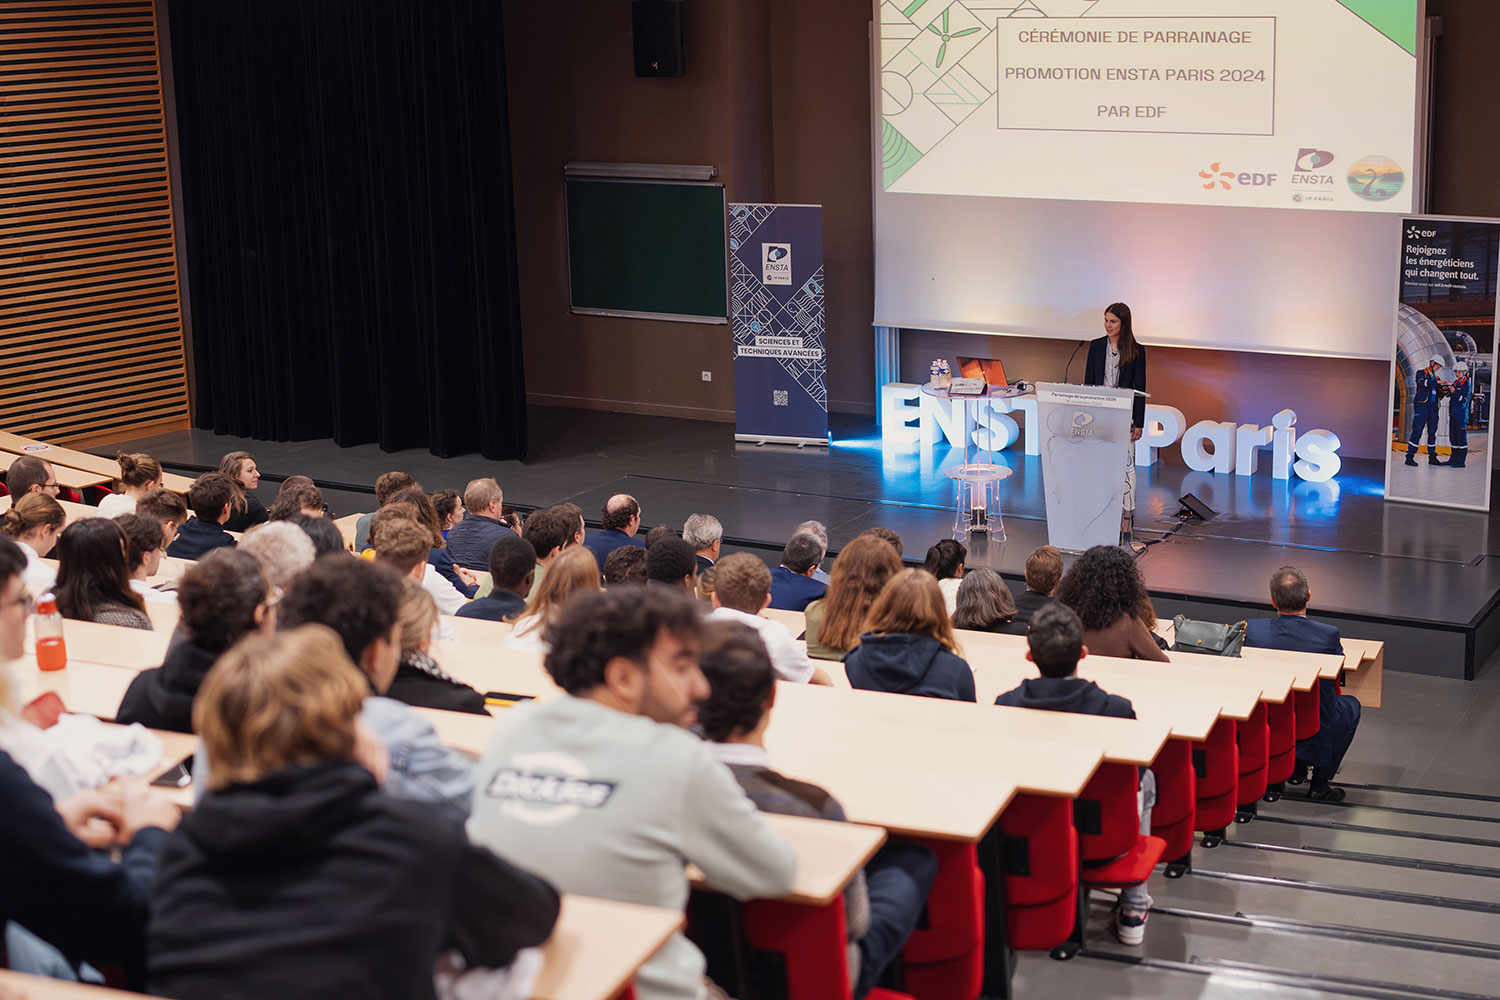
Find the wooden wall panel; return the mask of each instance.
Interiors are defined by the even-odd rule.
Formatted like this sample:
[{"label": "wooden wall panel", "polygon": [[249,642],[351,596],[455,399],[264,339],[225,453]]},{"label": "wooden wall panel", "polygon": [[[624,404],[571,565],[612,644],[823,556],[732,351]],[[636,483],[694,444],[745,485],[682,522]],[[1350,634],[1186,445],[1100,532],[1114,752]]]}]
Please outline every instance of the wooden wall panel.
[{"label": "wooden wall panel", "polygon": [[57,442],[101,442],[188,425],[188,397],[156,23],[152,0],[0,0],[0,428]]}]

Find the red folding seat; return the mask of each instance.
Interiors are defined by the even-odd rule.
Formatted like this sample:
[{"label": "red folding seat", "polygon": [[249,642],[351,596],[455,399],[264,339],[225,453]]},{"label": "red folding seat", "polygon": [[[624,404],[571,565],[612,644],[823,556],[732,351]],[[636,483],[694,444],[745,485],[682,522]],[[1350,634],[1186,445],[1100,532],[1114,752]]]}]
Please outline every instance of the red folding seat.
[{"label": "red folding seat", "polygon": [[[803,998],[850,998],[852,994],[847,958],[847,928],[842,895],[824,906],[811,906],[776,900],[756,900],[744,903],[741,908],[742,929],[749,947],[755,952],[780,954],[782,961],[775,966],[784,973],[784,984],[761,983],[763,992],[799,1000]],[[910,995],[877,988],[867,995],[872,1000],[914,1000]],[[756,963],[763,970],[771,967],[765,963]]]},{"label": "red folding seat", "polygon": [[1152,835],[1163,839],[1166,845],[1163,856],[1167,861],[1167,878],[1179,877],[1189,869],[1197,799],[1197,780],[1192,761],[1193,743],[1183,739],[1168,739],[1150,767],[1157,779],[1157,801],[1152,813]]},{"label": "red folding seat", "polygon": [[1237,821],[1246,822],[1253,816],[1258,803],[1267,790],[1267,771],[1269,759],[1269,731],[1266,702],[1258,702],[1249,719],[1237,723],[1236,736],[1239,753],[1239,769],[1237,798]]},{"label": "red folding seat", "polygon": [[976,844],[916,838],[934,852],[939,866],[929,895],[925,918],[910,938],[903,952],[905,987],[920,1000],[973,1000],[982,990],[984,975],[985,905],[985,880],[978,863]]},{"label": "red folding seat", "polygon": [[1078,834],[1073,824],[1071,800],[1018,793],[1000,818],[1008,942],[1014,950],[1049,950],[1067,940],[1074,924],[1079,872]]},{"label": "red folding seat", "polygon": [[1295,697],[1290,694],[1282,703],[1267,703],[1267,718],[1269,733],[1266,800],[1274,801],[1280,797],[1282,784],[1291,776],[1295,765],[1295,751],[1297,723]]},{"label": "red folding seat", "polygon": [[1321,725],[1320,714],[1320,695],[1321,681],[1313,684],[1309,691],[1295,691],[1296,737],[1298,741],[1309,739],[1316,735]]},{"label": "red folding seat", "polygon": [[1192,754],[1196,778],[1197,800],[1195,810],[1194,829],[1205,832],[1204,846],[1215,847],[1222,838],[1222,832],[1233,821],[1238,792],[1239,752],[1236,742],[1236,725],[1234,720],[1220,718],[1205,739],[1194,744]]}]

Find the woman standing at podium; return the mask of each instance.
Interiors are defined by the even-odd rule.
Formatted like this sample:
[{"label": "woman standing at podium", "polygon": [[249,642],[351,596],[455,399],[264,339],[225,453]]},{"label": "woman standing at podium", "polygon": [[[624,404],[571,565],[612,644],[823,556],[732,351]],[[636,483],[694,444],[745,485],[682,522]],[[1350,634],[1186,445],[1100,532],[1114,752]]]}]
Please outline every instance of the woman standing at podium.
[{"label": "woman standing at podium", "polygon": [[[1105,335],[1090,342],[1083,384],[1146,391],[1146,364],[1145,349],[1134,338],[1130,307],[1126,303],[1116,302],[1107,307],[1104,314]],[[1127,458],[1123,484],[1123,510],[1121,526],[1121,544],[1129,544],[1135,506],[1135,477],[1134,446],[1127,450]],[[1131,440],[1132,444],[1143,436],[1145,397],[1136,395],[1133,406]]]}]

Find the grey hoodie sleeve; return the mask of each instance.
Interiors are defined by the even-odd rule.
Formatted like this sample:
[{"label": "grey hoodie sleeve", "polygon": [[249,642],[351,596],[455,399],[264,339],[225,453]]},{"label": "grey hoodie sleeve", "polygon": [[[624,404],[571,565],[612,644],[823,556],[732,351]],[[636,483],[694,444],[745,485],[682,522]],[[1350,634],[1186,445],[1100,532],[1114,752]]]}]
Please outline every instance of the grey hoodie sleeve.
[{"label": "grey hoodie sleeve", "polygon": [[692,756],[683,791],[682,847],[685,858],[703,870],[711,886],[738,899],[777,898],[790,892],[796,870],[796,855],[790,844],[772,829],[725,766],[702,750]]}]

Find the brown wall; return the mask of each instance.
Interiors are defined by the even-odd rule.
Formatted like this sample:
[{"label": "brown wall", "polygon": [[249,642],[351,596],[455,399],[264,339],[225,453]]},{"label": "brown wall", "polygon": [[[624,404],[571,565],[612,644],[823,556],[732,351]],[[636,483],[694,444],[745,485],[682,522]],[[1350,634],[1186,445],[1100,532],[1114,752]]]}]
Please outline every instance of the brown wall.
[{"label": "brown wall", "polygon": [[[533,400],[731,420],[734,402],[727,327],[574,316],[568,314],[561,171],[567,160],[715,164],[731,199],[823,204],[830,405],[836,411],[874,412],[872,321],[873,290],[868,0],[693,0],[687,5],[686,78],[638,81],[632,74],[629,4],[621,0],[577,0],[565,5],[506,4],[506,19],[528,388]],[[1190,417],[1261,422],[1285,404],[1297,409],[1300,428],[1327,427],[1343,435],[1345,456],[1380,456],[1388,385],[1387,363],[1295,359],[1267,355],[1163,349],[1152,353],[1152,391]],[[1500,215],[1493,165],[1500,157],[1500,106],[1493,54],[1500,42],[1500,3],[1493,0],[1428,0],[1429,13],[1445,18],[1439,46],[1431,211],[1444,214]],[[1061,368],[1072,344],[911,331],[903,334],[903,375],[920,380],[931,357],[992,350],[1018,375]],[[714,371],[713,383],[700,382],[700,370]]]}]

